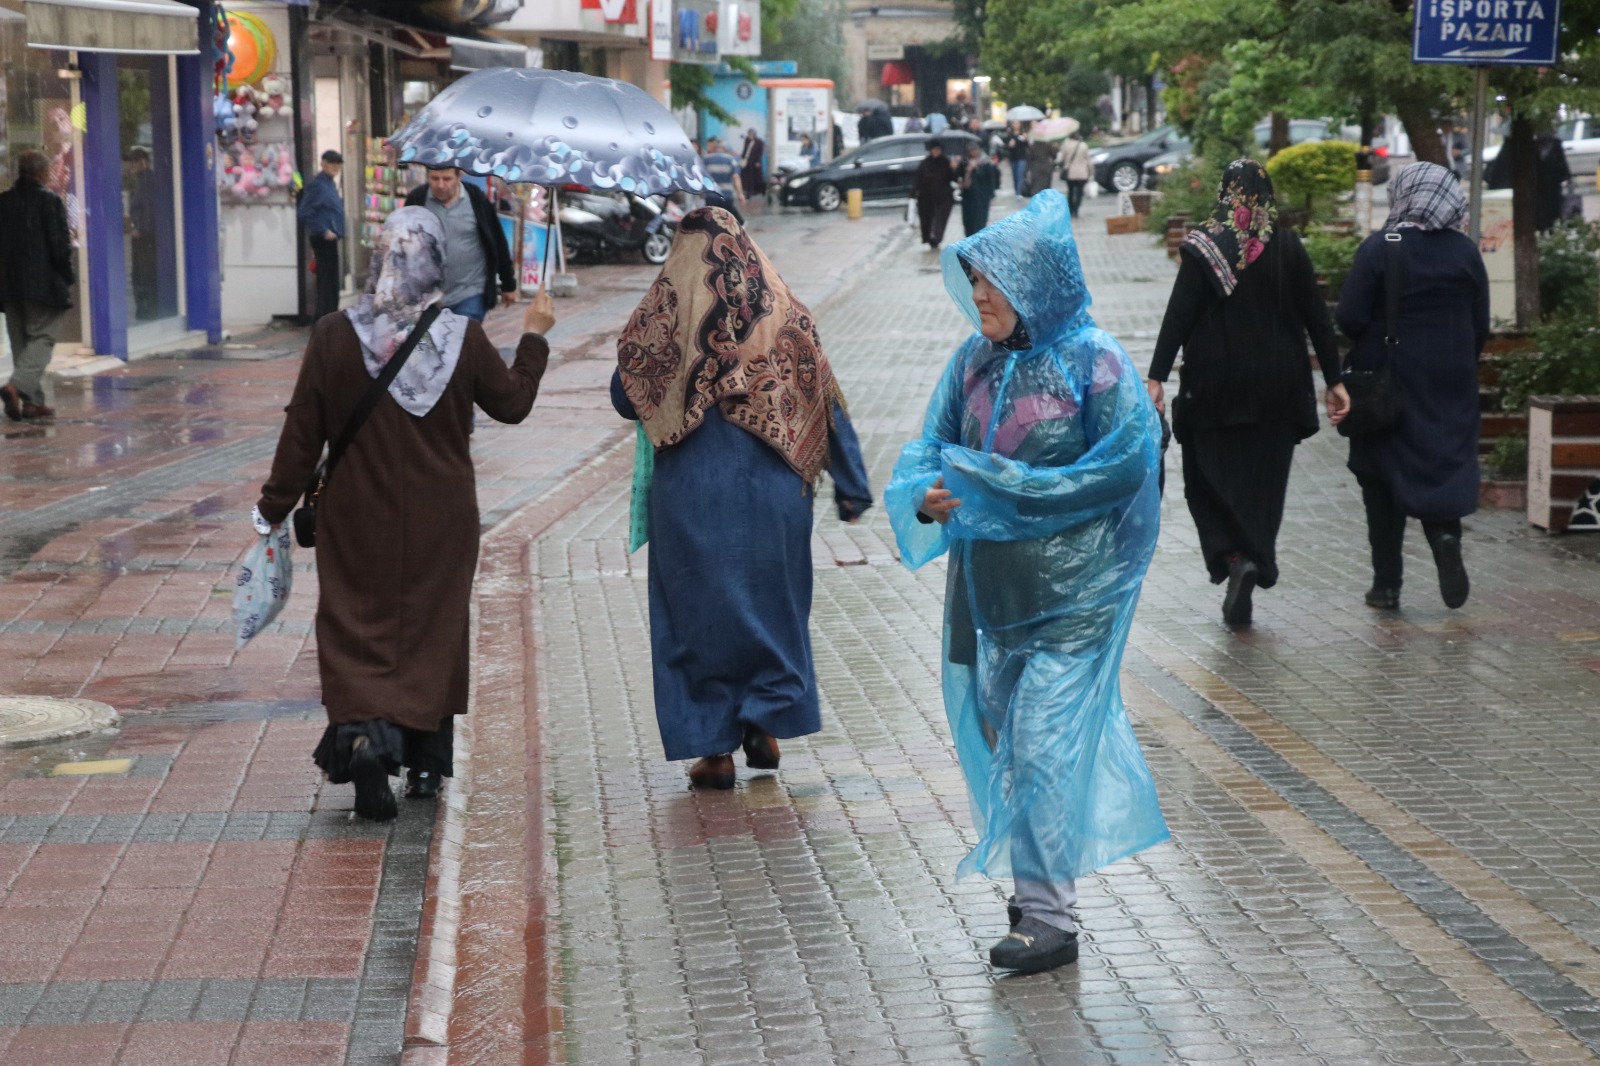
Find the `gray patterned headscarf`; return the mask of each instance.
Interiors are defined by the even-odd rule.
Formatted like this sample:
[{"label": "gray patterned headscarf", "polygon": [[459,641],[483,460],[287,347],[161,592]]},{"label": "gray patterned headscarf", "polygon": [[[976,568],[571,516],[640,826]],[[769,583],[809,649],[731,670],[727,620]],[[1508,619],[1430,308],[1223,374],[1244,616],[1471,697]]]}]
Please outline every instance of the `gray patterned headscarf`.
[{"label": "gray patterned headscarf", "polygon": [[[445,237],[441,222],[423,207],[403,207],[388,216],[374,251],[365,296],[345,312],[361,341],[365,368],[374,379],[404,342],[428,307],[438,303],[443,295]],[[408,413],[422,417],[436,404],[455,372],[469,319],[444,309],[389,387],[390,394]]]},{"label": "gray patterned headscarf", "polygon": [[1390,230],[1404,227],[1431,230],[1464,229],[1467,216],[1467,204],[1457,176],[1447,168],[1433,163],[1419,162],[1406,167],[1391,181],[1389,190],[1391,210],[1383,228]]}]

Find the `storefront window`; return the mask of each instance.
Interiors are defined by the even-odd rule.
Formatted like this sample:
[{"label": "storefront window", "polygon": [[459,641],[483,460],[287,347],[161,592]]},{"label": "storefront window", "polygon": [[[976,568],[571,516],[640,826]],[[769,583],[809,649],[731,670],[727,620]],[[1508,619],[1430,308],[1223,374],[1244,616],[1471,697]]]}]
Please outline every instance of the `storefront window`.
[{"label": "storefront window", "polygon": [[176,232],[173,187],[173,160],[168,61],[165,56],[128,56],[118,58],[119,121],[123,164],[123,196],[130,320],[140,324],[172,317],[179,313]]},{"label": "storefront window", "polygon": [[[60,76],[68,71],[66,53],[27,48],[25,19],[0,8],[0,188],[8,188],[14,181],[14,161],[23,151],[34,149],[45,152],[52,162],[47,185],[65,202],[74,245],[81,250],[85,236],[77,160],[81,152],[82,110],[73,97],[74,80]],[[80,343],[84,335],[81,313],[63,318],[56,336],[61,343]],[[73,302],[82,309],[81,285],[73,290]],[[79,277],[84,264],[80,255]]]}]

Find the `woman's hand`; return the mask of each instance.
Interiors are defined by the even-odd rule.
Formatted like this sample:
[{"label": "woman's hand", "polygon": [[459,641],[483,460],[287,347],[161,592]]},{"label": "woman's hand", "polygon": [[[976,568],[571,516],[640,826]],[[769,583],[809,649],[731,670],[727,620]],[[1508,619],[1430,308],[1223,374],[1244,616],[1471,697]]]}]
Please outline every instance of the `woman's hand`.
[{"label": "woman's hand", "polygon": [[524,332],[546,335],[556,322],[553,307],[553,298],[547,289],[539,292],[530,302],[524,317]]},{"label": "woman's hand", "polygon": [[961,504],[961,500],[954,498],[952,493],[943,487],[942,476],[929,488],[919,509],[935,521],[941,524],[946,523],[951,515]]},{"label": "woman's hand", "polygon": [[1347,417],[1351,409],[1351,401],[1346,388],[1342,383],[1338,383],[1326,390],[1325,401],[1327,412],[1331,423],[1336,426]]},{"label": "woman's hand", "polygon": [[1164,384],[1154,379],[1146,379],[1147,392],[1159,414],[1165,415]]}]

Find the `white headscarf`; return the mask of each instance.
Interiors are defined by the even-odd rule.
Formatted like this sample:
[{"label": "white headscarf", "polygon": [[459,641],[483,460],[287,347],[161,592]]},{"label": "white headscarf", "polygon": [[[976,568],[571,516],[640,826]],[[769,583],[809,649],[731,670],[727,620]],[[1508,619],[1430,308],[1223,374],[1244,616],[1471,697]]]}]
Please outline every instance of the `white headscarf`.
[{"label": "white headscarf", "polygon": [[[345,312],[361,341],[367,372],[375,379],[410,334],[427,308],[439,302],[443,294],[445,235],[441,224],[431,212],[421,207],[403,207],[388,216],[374,251],[366,295]],[[407,412],[420,417],[432,409],[451,379],[458,361],[469,319],[444,309],[389,387],[389,393]]]}]

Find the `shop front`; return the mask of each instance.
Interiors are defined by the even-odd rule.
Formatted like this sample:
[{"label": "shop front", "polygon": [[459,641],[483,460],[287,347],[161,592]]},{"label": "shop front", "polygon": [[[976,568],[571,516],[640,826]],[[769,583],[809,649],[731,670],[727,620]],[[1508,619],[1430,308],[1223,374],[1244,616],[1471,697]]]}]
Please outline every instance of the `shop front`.
[{"label": "shop front", "polygon": [[0,11],[0,184],[10,185],[17,156],[28,149],[42,150],[52,161],[48,184],[65,202],[79,265],[73,311],[63,323],[57,355],[103,355],[121,358],[202,339],[220,339],[215,198],[211,195],[208,97],[209,55],[203,54],[205,9],[168,0],[32,0],[19,12],[14,4]]}]

